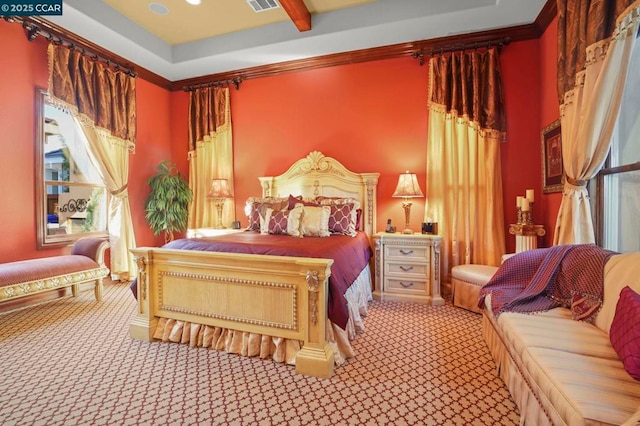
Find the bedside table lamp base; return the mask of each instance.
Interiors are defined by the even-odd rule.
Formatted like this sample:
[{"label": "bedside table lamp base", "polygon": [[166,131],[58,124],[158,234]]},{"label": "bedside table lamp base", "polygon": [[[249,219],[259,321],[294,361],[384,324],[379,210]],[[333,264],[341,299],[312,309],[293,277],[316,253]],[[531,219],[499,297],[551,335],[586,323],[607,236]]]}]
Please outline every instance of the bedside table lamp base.
[{"label": "bedside table lamp base", "polygon": [[217,222],[215,228],[216,229],[226,229],[222,222],[222,216],[224,204],[225,199],[220,199],[218,200],[214,200],[216,209],[217,211]]},{"label": "bedside table lamp base", "polygon": [[405,215],[405,229],[401,232],[404,234],[413,234],[414,232],[410,228],[410,212],[412,204],[412,203],[408,201],[404,201],[402,205]]}]

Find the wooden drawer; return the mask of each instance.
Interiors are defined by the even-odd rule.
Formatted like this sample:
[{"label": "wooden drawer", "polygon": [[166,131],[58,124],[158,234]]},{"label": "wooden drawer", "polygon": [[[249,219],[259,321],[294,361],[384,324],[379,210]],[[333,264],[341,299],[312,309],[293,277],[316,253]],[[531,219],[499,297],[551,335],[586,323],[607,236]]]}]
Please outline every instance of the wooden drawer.
[{"label": "wooden drawer", "polygon": [[391,245],[386,245],[385,248],[385,259],[389,261],[393,260],[408,259],[418,261],[429,262],[429,254],[430,248],[428,247],[413,246]]},{"label": "wooden drawer", "polygon": [[421,277],[429,277],[429,268],[428,264],[424,263],[396,262],[387,262],[385,265],[385,274],[400,274],[409,276],[413,276],[417,275]]},{"label": "wooden drawer", "polygon": [[423,279],[415,279],[400,277],[386,277],[385,280],[384,286],[385,291],[406,293],[417,292],[424,294],[426,289],[428,288],[427,281]]}]

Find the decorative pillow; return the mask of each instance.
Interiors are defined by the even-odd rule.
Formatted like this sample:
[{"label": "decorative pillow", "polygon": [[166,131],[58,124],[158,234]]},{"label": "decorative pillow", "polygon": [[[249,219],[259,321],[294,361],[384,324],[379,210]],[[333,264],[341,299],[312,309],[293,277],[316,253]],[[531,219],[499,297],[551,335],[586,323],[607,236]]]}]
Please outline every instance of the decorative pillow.
[{"label": "decorative pillow", "polygon": [[363,211],[361,208],[357,208],[359,209],[356,209],[356,231],[358,231],[362,230],[361,226],[362,222],[362,215]]},{"label": "decorative pillow", "polygon": [[356,234],[356,230],[355,221],[353,220],[354,206],[353,202],[348,204],[333,204],[330,206],[331,210],[329,221],[329,229],[331,233],[344,234],[342,235],[355,236]]},{"label": "decorative pillow", "polygon": [[316,207],[308,206],[303,206],[299,204],[295,208],[304,208],[301,225],[301,232],[303,236],[324,237],[330,236],[329,227],[329,219],[331,211],[331,206],[320,206]]},{"label": "decorative pillow", "polygon": [[301,204],[304,206],[318,206],[320,205],[316,202],[311,200],[304,199],[301,195],[297,196],[289,195],[288,202],[288,209],[290,210],[296,207],[297,204]]},{"label": "decorative pillow", "polygon": [[271,234],[277,234],[294,236],[298,237],[302,236],[300,231],[301,225],[301,220],[303,213],[303,207],[297,207],[291,210],[281,210],[277,211],[270,208],[267,209],[265,215],[261,217],[261,224],[260,231],[262,235]]},{"label": "decorative pillow", "polygon": [[245,212],[248,217],[248,225],[247,229],[250,230],[261,231],[261,218],[265,215],[268,208],[278,211],[287,208],[288,202],[288,198],[268,197],[264,198],[260,197],[249,197],[246,203]]},{"label": "decorative pillow", "polygon": [[640,295],[628,286],[622,289],[617,305],[615,313],[610,330],[610,339],[613,347],[620,358],[626,371],[636,380],[640,380]]},{"label": "decorative pillow", "polygon": [[336,206],[336,215],[340,215],[345,213],[347,209],[339,209],[340,206],[351,205],[350,211],[349,222],[345,232],[345,228],[339,224],[332,227],[330,225],[331,232],[345,234],[343,235],[355,236],[360,228],[361,212],[360,203],[354,198],[326,197],[320,196],[315,199],[322,205]]},{"label": "decorative pillow", "polygon": [[585,321],[591,323],[595,321],[596,316],[602,305],[602,301],[595,297],[590,295],[578,293],[574,293],[572,296],[570,308],[573,320]]}]

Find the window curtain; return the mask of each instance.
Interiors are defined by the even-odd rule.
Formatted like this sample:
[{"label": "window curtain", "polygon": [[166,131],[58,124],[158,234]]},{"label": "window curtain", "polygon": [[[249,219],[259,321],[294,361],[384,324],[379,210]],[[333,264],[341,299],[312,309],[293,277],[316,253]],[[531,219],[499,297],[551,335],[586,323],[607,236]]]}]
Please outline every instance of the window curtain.
[{"label": "window curtain", "polygon": [[558,0],[558,91],[561,102],[560,109],[563,159],[566,176],[562,199],[557,218],[554,236],[554,244],[595,243],[595,238],[586,182],[595,176],[605,162],[619,110],[631,55],[638,31],[640,1],[622,0],[607,1],[571,0]]},{"label": "window curtain", "polygon": [[[197,88],[190,92],[189,109],[189,185],[193,192],[193,200],[189,209],[189,229],[212,227],[217,225],[217,213],[213,202],[206,198],[213,178],[223,178],[228,180],[229,187],[233,195],[233,155],[232,132],[230,109],[229,88],[216,86]],[[230,199],[224,203],[222,219],[223,226],[229,227],[231,222],[235,220],[235,203]]]},{"label": "window curtain", "polygon": [[49,93],[53,103],[72,112],[83,130],[90,151],[102,176],[105,185],[110,192],[109,217],[108,231],[110,242],[111,275],[113,280],[130,280],[136,273],[136,266],[129,249],[135,248],[135,239],[127,190],[128,178],[129,153],[135,150],[136,120],[135,78],[124,73],[114,70],[76,50],[71,50],[63,46],[52,43],[48,47],[50,72],[49,83]]},{"label": "window curtain", "polygon": [[497,48],[490,48],[485,51],[474,51],[437,55],[431,58],[429,64],[430,81],[428,110],[429,118],[427,149],[427,199],[425,209],[425,221],[438,221],[439,231],[444,237],[442,249],[443,271],[448,275],[451,267],[461,264],[475,264],[498,265],[505,250],[505,242],[500,153],[500,144],[505,138],[506,126],[503,103],[503,94]]}]

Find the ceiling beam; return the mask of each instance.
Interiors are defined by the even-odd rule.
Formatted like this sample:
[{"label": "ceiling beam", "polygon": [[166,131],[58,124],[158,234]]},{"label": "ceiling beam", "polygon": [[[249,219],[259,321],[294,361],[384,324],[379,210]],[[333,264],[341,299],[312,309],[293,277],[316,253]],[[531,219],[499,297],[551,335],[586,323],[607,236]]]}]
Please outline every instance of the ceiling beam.
[{"label": "ceiling beam", "polygon": [[310,13],[305,4],[303,0],[279,0],[280,5],[281,5],[295,25],[300,32],[307,31],[311,29],[311,17]]}]

